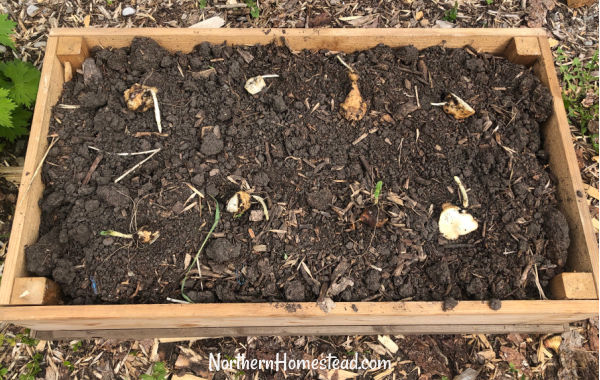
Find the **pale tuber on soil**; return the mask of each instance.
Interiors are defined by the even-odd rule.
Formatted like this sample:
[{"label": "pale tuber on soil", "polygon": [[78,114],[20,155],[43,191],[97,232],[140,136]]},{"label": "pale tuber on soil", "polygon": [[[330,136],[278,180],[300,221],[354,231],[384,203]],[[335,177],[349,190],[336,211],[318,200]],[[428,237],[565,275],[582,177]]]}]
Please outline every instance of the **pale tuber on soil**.
[{"label": "pale tuber on soil", "polygon": [[443,110],[447,113],[453,116],[457,119],[464,119],[475,114],[475,110],[467,103],[463,100],[454,94],[451,93],[446,96],[446,101],[443,105]]},{"label": "pale tuber on soil", "polygon": [[341,59],[341,57],[337,56],[338,60],[346,67],[348,68],[348,75],[351,82],[351,89],[344,101],[340,106],[342,115],[348,120],[353,121],[361,120],[365,116],[367,109],[367,105],[361,95],[358,85],[359,76],[354,69],[353,69]]},{"label": "pale tuber on soil", "polygon": [[478,223],[473,217],[473,216],[464,211],[461,211],[459,207],[449,203],[445,203],[442,207],[442,212],[441,212],[438,224],[440,233],[448,240],[455,240],[462,236],[474,231],[478,228]]},{"label": "pale tuber on soil", "polygon": [[157,93],[158,92],[157,88],[136,83],[124,92],[124,99],[126,102],[128,108],[133,111],[137,111],[141,107],[141,112],[144,112],[153,107],[157,126],[159,133],[162,133],[161,116],[158,104]]},{"label": "pale tuber on soil", "polygon": [[226,206],[226,210],[231,213],[233,213],[235,217],[239,217],[250,208],[250,198],[251,200],[250,194],[244,191],[239,191],[233,195],[228,201]]},{"label": "pale tuber on soil", "polygon": [[268,74],[266,75],[261,75],[249,78],[246,82],[244,87],[247,91],[249,93],[253,95],[259,93],[266,85],[264,78],[276,78],[280,76],[276,74]]}]

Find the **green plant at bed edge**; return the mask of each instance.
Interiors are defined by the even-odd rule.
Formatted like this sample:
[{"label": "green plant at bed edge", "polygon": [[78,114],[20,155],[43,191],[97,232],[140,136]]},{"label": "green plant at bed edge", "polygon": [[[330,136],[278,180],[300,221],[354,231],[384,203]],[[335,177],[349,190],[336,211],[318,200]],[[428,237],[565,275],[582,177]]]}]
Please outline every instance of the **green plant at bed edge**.
[{"label": "green plant at bed edge", "polygon": [[455,2],[454,6],[445,12],[444,15],[443,19],[446,21],[452,22],[454,23],[456,21],[458,13],[458,2]]},{"label": "green plant at bed edge", "polygon": [[164,380],[167,378],[167,374],[164,362],[155,362],[152,368],[152,375],[142,374],[140,379],[145,380]]},{"label": "green plant at bed edge", "polygon": [[245,0],[246,5],[250,8],[250,13],[251,17],[255,19],[259,17],[260,13],[260,11],[257,4],[254,0]]},{"label": "green plant at bed edge", "polygon": [[[17,138],[27,134],[32,114],[32,110],[38,88],[40,77],[40,71],[29,63],[17,59],[9,61],[4,61],[0,62],[0,141],[0,151],[3,148],[5,141],[13,141]],[[15,50],[15,45],[10,37],[13,33],[16,23],[9,19],[6,14],[0,14],[0,44]]]},{"label": "green plant at bed edge", "polygon": [[599,93],[598,82],[598,77],[593,74],[598,72],[599,66],[598,51],[585,63],[576,57],[572,61],[568,62],[568,58],[561,47],[556,50],[557,54],[556,61],[563,80],[563,89],[562,96],[565,108],[570,121],[577,126],[583,135],[589,137],[596,152],[598,152],[598,130],[591,131],[588,127],[590,122],[598,119],[599,114],[598,97]]}]

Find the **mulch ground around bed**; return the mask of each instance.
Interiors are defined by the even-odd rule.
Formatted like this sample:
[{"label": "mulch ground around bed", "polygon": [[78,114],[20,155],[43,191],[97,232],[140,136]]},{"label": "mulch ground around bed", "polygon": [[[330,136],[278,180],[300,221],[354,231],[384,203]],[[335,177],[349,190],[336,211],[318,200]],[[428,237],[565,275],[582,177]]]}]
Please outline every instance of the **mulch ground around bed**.
[{"label": "mulch ground around bed", "polygon": [[[243,47],[200,45],[189,55],[168,53],[151,40],[135,39],[131,48],[95,51],[95,69],[74,76],[54,110],[50,133],[58,137],[43,166],[44,194],[40,241],[27,249],[27,271],[52,278],[60,284],[68,303],[165,303],[167,297],[181,298],[180,281],[214,221],[215,199],[220,202],[221,219],[200,257],[201,275],[194,268],[185,293],[196,302],[314,301],[327,294],[335,301],[481,299],[538,299],[536,275],[543,290],[565,263],[569,241],[565,218],[557,209],[555,190],[541,142],[540,127],[551,113],[550,93],[527,68],[467,49],[379,47],[342,56],[359,73],[359,88],[369,108],[364,119],[350,123],[338,111],[350,89],[347,71],[331,52],[293,52],[283,46]],[[453,176],[458,176],[468,189],[469,211],[479,223],[479,229],[452,242],[438,233],[438,221],[443,203],[462,204]],[[157,131],[153,112],[128,111],[122,94],[136,82],[157,88],[164,136],[149,133]],[[239,218],[224,210],[226,203],[238,190],[245,190],[266,200],[269,221],[258,201]],[[474,106],[477,114],[459,122],[431,103],[442,102],[450,91]],[[133,234],[140,229],[161,233],[152,245],[133,239],[99,235],[104,229]],[[258,95],[250,95],[243,87],[249,77],[278,73]],[[116,179],[145,157],[115,155],[161,149],[137,169],[115,184]],[[359,221],[362,212],[375,209],[379,226],[373,228]],[[384,184],[376,207],[373,193],[378,180]],[[202,192],[205,198],[193,197],[190,185]]]}]

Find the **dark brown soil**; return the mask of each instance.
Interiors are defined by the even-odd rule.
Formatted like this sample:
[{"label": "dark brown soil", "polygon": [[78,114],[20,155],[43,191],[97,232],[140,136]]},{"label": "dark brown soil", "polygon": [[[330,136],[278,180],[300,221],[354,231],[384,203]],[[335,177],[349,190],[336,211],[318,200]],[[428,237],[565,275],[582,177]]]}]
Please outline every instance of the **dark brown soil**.
[{"label": "dark brown soil", "polygon": [[[292,52],[284,47],[228,47],[200,44],[191,54],[169,54],[151,40],[136,39],[129,49],[97,51],[94,56],[101,77],[76,75],[67,85],[54,113],[50,131],[61,136],[44,163],[45,194],[41,203],[43,218],[39,242],[26,250],[28,271],[56,279],[70,303],[164,303],[167,297],[179,298],[186,254],[194,256],[213,222],[215,207],[210,194],[223,206],[245,180],[267,202],[271,219],[252,222],[248,211],[240,219],[225,211],[201,258],[202,274],[188,281],[187,294],[196,302],[314,301],[332,284],[353,283],[333,297],[334,301],[481,299],[538,299],[534,276],[536,266],[542,287],[563,268],[569,241],[565,218],[556,208],[553,180],[547,169],[538,129],[551,112],[550,94],[529,70],[496,57],[477,54],[468,49],[429,48],[420,52],[411,47],[392,49],[383,46],[344,56],[360,75],[359,86],[369,108],[363,121],[350,123],[339,114],[339,107],[351,87],[346,70],[331,52]],[[469,212],[480,222],[478,230],[455,241],[445,241],[438,232],[437,222],[443,202],[461,204],[453,176],[459,176],[469,190]],[[136,133],[157,131],[152,111],[134,113],[126,108],[122,93],[134,83],[157,87],[165,136],[134,137]],[[464,121],[457,121],[429,103],[439,102],[451,91],[472,104],[478,113]],[[380,218],[389,222],[375,229],[357,221],[364,209],[373,204],[372,190],[380,179],[384,184],[377,210]],[[130,234],[140,228],[160,232],[160,238],[152,245],[121,238],[100,236],[99,231],[111,229]],[[116,185],[113,181],[145,156],[118,156],[110,153],[146,151],[157,148],[162,151]],[[267,80],[267,88],[253,97],[244,90],[244,83],[252,76],[275,73],[281,77]],[[190,183],[206,195],[202,206],[183,211],[192,192],[186,183]],[[88,183],[81,185],[99,155],[103,154]],[[204,80],[197,73],[213,67],[217,71]],[[389,200],[393,191],[402,201],[402,206]]]}]

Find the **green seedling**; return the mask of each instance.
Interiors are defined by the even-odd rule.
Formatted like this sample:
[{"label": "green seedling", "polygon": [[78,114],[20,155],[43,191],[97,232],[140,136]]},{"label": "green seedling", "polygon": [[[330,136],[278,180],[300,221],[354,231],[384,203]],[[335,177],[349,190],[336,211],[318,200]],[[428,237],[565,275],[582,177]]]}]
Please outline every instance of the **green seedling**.
[{"label": "green seedling", "polygon": [[167,376],[166,368],[165,367],[165,363],[161,362],[157,362],[153,365],[152,370],[152,374],[150,375],[145,374],[141,375],[141,379],[144,380],[166,380]]},{"label": "green seedling", "polygon": [[214,222],[201,245],[194,258],[190,264],[183,279],[181,283],[181,293],[183,298],[188,302],[193,303],[193,302],[185,293],[185,285],[191,270],[196,263],[200,274],[200,265],[198,260],[200,254],[203,250],[207,242],[217,226],[220,219],[220,209],[218,201],[213,197],[211,196],[215,202],[215,211]]},{"label": "green seedling", "polygon": [[486,0],[486,4],[489,6],[493,4],[494,2],[494,0]]},{"label": "green seedling", "polygon": [[559,67],[559,71],[562,76],[563,82],[563,92],[562,97],[567,114],[571,122],[578,127],[583,135],[590,137],[594,148],[598,153],[598,131],[589,131],[588,126],[589,122],[598,119],[599,112],[598,97],[599,93],[597,72],[599,67],[598,51],[596,51],[589,61],[585,63],[578,58],[575,58],[569,62],[568,58],[561,47],[558,47],[556,60]]},{"label": "green seedling", "polygon": [[260,13],[260,11],[257,4],[254,0],[245,0],[246,5],[250,8],[250,13],[251,17],[255,19],[259,17]]},{"label": "green seedling", "polygon": [[32,360],[27,363],[25,367],[26,372],[19,376],[19,380],[35,380],[37,375],[42,371],[40,365],[42,361],[43,357],[41,353],[37,353],[33,355]]},{"label": "green seedling", "polygon": [[31,347],[36,347],[39,342],[39,340],[34,339],[29,336],[30,332],[30,329],[25,329],[23,333],[20,333],[16,334],[15,339],[20,342]]},{"label": "green seedling", "polygon": [[198,0],[198,5],[199,9],[203,9],[207,7],[207,0]]},{"label": "green seedling", "polygon": [[141,229],[134,234],[127,234],[123,233],[113,230],[106,230],[100,231],[100,236],[109,236],[123,238],[128,239],[132,239],[136,238],[143,243],[149,244],[153,244],[160,236],[160,231],[151,232],[146,230]]},{"label": "green seedling", "polygon": [[82,341],[78,341],[71,345],[73,352],[77,352],[82,346]]},{"label": "green seedling", "polygon": [[455,23],[454,22],[456,21],[458,13],[458,2],[455,2],[454,6],[450,9],[445,12],[444,16],[444,20]]},{"label": "green seedling", "polygon": [[62,364],[70,371],[73,371],[74,370],[74,366],[70,361],[64,360]]},{"label": "green seedling", "polygon": [[382,181],[378,181],[376,184],[374,192],[374,204],[378,204],[378,199],[379,199],[382,188],[383,183]]}]

